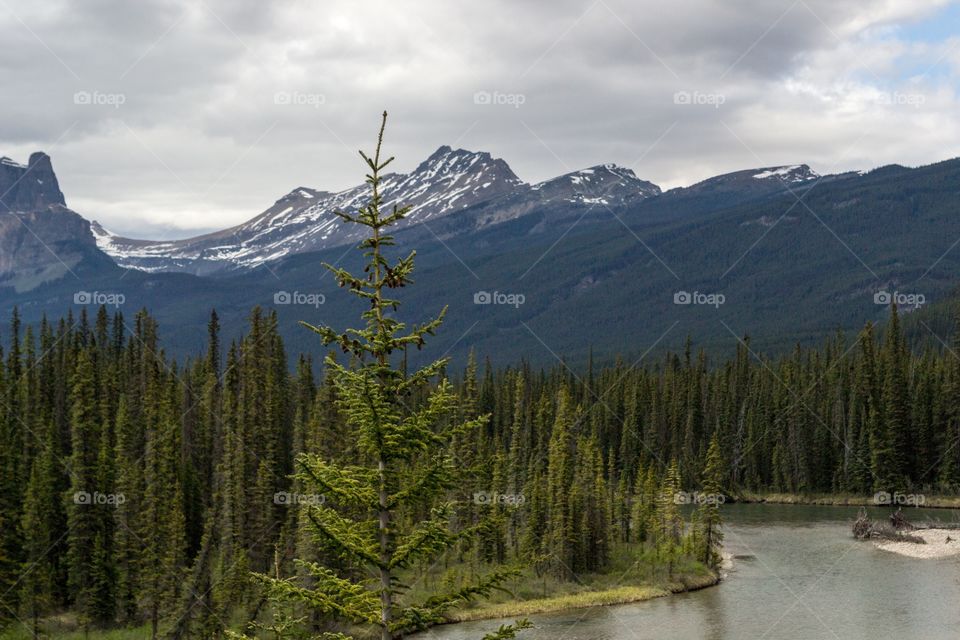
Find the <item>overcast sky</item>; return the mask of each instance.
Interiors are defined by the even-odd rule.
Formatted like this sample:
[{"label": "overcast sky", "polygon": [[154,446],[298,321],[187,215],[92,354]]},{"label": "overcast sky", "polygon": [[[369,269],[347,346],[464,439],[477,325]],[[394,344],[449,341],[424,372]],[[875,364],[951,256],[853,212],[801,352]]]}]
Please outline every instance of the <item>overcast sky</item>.
[{"label": "overcast sky", "polygon": [[606,161],[621,164],[667,189],[731,170],[805,162],[821,173],[899,163],[914,166],[960,155],[957,82],[960,69],[960,7],[946,0],[601,0],[500,1],[173,0],[0,0],[0,153],[24,163],[31,150],[50,152],[69,206],[115,231],[136,237],[178,238],[243,222],[298,185],[334,191],[361,182],[363,169],[355,150],[371,146],[381,109],[392,113],[387,143],[399,170],[408,171],[442,144],[487,151],[506,160],[520,177],[530,182]]}]

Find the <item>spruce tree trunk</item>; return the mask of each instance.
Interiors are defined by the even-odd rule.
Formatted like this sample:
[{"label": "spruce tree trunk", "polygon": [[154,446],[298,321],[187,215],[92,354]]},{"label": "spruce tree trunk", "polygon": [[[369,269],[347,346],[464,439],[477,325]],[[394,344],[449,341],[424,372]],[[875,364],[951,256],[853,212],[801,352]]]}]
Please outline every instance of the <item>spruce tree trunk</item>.
[{"label": "spruce tree trunk", "polygon": [[379,533],[381,566],[380,570],[381,586],[381,640],[392,640],[392,635],[389,627],[391,622],[392,610],[391,578],[390,571],[387,567],[389,562],[388,533],[389,520],[388,499],[385,476],[385,462],[380,459],[379,464],[380,487],[379,496]]}]

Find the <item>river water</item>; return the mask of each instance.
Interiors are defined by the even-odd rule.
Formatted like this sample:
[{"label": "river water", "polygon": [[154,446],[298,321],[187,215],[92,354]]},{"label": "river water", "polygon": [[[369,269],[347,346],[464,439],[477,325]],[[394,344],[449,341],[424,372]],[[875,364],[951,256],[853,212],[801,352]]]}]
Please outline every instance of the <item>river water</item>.
[{"label": "river water", "polygon": [[[960,556],[937,560],[912,559],[877,550],[872,544],[853,540],[849,529],[857,508],[789,505],[724,505],[726,551],[735,555],[734,565],[720,586],[634,604],[576,610],[530,617],[538,628],[522,633],[523,640],[743,640],[747,639],[834,640],[879,639],[960,640]],[[502,621],[479,621],[440,627],[418,637],[439,640],[477,640],[497,627]],[[909,509],[908,518],[917,522],[932,518],[950,522],[960,521],[960,511]],[[876,510],[871,515],[883,519],[890,510]]]}]

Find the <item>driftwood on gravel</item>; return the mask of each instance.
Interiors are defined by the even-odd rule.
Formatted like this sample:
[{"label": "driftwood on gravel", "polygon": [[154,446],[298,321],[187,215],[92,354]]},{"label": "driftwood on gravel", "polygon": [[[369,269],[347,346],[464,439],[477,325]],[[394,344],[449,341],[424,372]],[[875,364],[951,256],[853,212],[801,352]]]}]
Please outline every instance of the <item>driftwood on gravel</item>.
[{"label": "driftwood on gravel", "polygon": [[890,523],[893,528],[899,531],[906,530],[915,530],[917,527],[906,519],[905,515],[903,513],[902,508],[898,508],[897,511],[889,516]]},{"label": "driftwood on gravel", "polygon": [[904,532],[915,530],[917,526],[907,521],[900,510],[891,515],[889,524],[872,520],[868,516],[865,509],[861,508],[856,519],[853,524],[852,529],[853,535],[858,539],[884,540],[927,544],[923,538]]}]

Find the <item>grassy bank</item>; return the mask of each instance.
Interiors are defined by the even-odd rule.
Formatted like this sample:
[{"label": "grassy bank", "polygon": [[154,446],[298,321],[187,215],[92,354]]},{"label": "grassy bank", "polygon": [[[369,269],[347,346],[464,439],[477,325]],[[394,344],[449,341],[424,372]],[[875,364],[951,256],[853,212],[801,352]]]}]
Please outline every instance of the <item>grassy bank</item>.
[{"label": "grassy bank", "polygon": [[[530,568],[525,569],[520,576],[505,584],[506,591],[494,593],[490,599],[473,603],[449,613],[450,623],[482,619],[519,617],[563,610],[637,602],[665,596],[673,593],[694,590],[714,585],[718,582],[717,575],[702,564],[685,557],[675,563],[672,573],[668,573],[662,559],[649,550],[633,544],[617,544],[612,548],[609,565],[602,573],[578,575],[575,580],[560,580],[548,575],[538,575]],[[448,588],[458,588],[460,579],[471,577],[465,566],[445,568],[436,568],[426,574],[422,586],[427,589],[441,584]]]},{"label": "grassy bank", "polygon": [[484,619],[522,617],[536,614],[597,606],[606,606],[644,601],[686,591],[691,591],[715,585],[720,581],[713,573],[695,574],[675,576],[674,581],[663,585],[622,586],[598,590],[585,589],[580,592],[543,598],[496,603],[484,603],[473,608],[461,610],[449,616],[451,622],[460,622]]},{"label": "grassy bank", "polygon": [[[873,495],[867,496],[851,494],[801,494],[779,493],[744,493],[735,497],[735,502],[744,503],[795,504],[804,505],[845,506],[897,506],[895,505],[876,505]],[[924,503],[917,506],[924,508],[960,509],[960,496],[942,496],[924,495]]]}]

